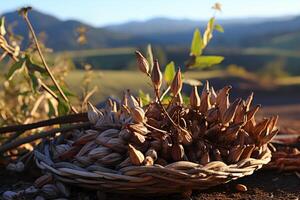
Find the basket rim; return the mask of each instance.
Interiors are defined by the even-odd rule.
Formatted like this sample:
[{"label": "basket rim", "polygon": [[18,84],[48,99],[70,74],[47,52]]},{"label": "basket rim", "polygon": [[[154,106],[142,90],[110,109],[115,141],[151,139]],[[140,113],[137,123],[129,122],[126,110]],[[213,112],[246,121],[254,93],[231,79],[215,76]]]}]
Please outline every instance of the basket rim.
[{"label": "basket rim", "polygon": [[[135,183],[139,183],[150,179],[149,177],[162,179],[174,176],[174,179],[201,179],[209,177],[214,177],[222,179],[236,179],[243,176],[252,174],[256,170],[271,161],[271,152],[267,147],[266,150],[260,154],[260,159],[250,158],[242,160],[237,163],[228,165],[221,161],[214,161],[210,162],[205,165],[202,165],[188,161],[179,161],[163,166],[156,164],[152,166],[131,166],[122,168],[118,170],[113,170],[105,167],[101,167],[101,170],[94,170],[88,171],[87,169],[77,166],[76,170],[75,168],[66,166],[64,167],[59,166],[46,156],[50,152],[43,154],[38,149],[34,150],[35,160],[38,167],[49,172],[62,177],[97,180],[98,179],[118,181],[126,181]],[[165,176],[161,175],[159,174],[164,174]]]}]

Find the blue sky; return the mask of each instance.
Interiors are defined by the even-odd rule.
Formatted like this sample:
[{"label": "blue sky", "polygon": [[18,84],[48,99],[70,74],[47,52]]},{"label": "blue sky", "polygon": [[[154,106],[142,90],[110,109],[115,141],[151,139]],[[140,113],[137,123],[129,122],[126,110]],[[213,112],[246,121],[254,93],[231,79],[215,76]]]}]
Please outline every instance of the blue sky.
[{"label": "blue sky", "polygon": [[[154,17],[185,18],[199,20],[209,18],[212,14],[211,7],[216,1],[208,0],[135,0],[0,0],[0,14],[8,11],[12,11],[25,5],[31,5],[36,9],[55,16],[61,19],[75,19],[97,26],[101,26],[109,24],[116,24],[134,20],[146,20]],[[300,0],[219,0],[223,7],[223,12],[219,14],[219,19],[246,17],[272,17],[283,16],[300,15]]]}]

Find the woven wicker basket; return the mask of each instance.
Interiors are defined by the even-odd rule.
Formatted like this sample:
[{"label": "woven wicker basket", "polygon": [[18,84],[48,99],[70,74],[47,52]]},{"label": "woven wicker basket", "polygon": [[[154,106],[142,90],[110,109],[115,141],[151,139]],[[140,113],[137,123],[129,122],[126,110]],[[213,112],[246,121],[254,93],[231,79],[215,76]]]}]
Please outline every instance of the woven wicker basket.
[{"label": "woven wicker basket", "polygon": [[134,166],[122,168],[118,171],[102,167],[95,169],[87,169],[72,165],[69,166],[67,162],[54,163],[51,158],[47,142],[43,142],[35,152],[35,158],[37,166],[45,172],[51,173],[56,179],[66,183],[86,188],[100,190],[117,192],[121,193],[144,194],[153,194],[157,195],[175,193],[179,193],[192,190],[202,190],[240,178],[244,176],[251,175],[255,170],[260,169],[263,165],[268,163],[271,159],[271,153],[269,149],[262,152],[258,159],[249,158],[238,162],[239,163],[228,165],[219,161],[213,161],[203,166],[195,163],[184,161],[175,162],[166,166],[155,165],[153,166]]}]

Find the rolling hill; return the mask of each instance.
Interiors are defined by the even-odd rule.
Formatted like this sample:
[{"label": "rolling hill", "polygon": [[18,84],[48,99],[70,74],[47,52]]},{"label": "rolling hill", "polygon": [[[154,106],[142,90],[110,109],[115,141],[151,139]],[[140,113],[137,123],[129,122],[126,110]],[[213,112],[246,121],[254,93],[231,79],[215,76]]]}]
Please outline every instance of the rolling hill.
[{"label": "rolling hill", "polygon": [[[162,45],[187,46],[190,42],[194,28],[199,26],[203,30],[205,27],[205,21],[196,21],[185,19],[179,20],[164,18],[156,18],[145,21],[128,22],[128,23],[103,27],[95,27],[73,20],[62,21],[52,16],[36,11],[31,11],[30,18],[38,34],[44,32],[46,35],[46,45],[55,50],[66,50],[89,49],[112,47],[137,46],[143,46],[149,43],[156,45]],[[224,26],[225,30],[225,34],[216,33],[215,38],[210,46],[214,47],[240,48],[251,47],[263,47],[280,48],[292,50],[300,50],[299,40],[300,28],[300,17],[283,17],[281,18],[262,18],[240,19],[219,20],[218,22]],[[15,12],[3,14],[9,24],[13,23],[17,23],[14,29],[15,33],[23,36],[25,45],[28,42],[27,37],[28,33],[22,18]],[[88,29],[87,35],[88,39],[88,43],[83,46],[79,46],[76,42],[76,28],[83,25]]]}]

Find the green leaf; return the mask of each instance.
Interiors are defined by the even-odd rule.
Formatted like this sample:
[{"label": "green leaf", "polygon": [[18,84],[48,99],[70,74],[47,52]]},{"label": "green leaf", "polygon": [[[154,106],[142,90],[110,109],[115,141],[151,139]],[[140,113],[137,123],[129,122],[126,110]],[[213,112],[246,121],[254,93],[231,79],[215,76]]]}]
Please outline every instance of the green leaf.
[{"label": "green leaf", "polygon": [[143,105],[148,105],[151,101],[150,95],[147,93],[145,93],[141,90],[139,90],[139,97],[141,98]]},{"label": "green leaf", "polygon": [[170,85],[173,80],[174,77],[176,73],[175,66],[174,62],[172,61],[166,65],[164,73],[164,78],[167,84]]},{"label": "green leaf", "polygon": [[214,27],[214,29],[222,33],[224,33],[224,29],[220,24],[216,24]]},{"label": "green leaf", "polygon": [[221,63],[224,59],[224,57],[220,56],[198,56],[197,58],[196,56],[195,63],[190,67],[195,67],[200,68],[209,67],[213,65],[215,65]]},{"label": "green leaf", "polygon": [[151,44],[148,44],[147,47],[147,51],[146,55],[148,63],[149,63],[150,71],[151,73],[152,69],[153,65],[154,65],[154,61],[153,56]]},{"label": "green leaf", "polygon": [[201,55],[202,53],[202,49],[203,43],[201,33],[199,29],[197,29],[199,28],[195,29],[192,41],[190,52],[190,54],[197,56]]},{"label": "green leaf", "polygon": [[68,114],[68,113],[70,109],[69,105],[62,99],[60,97],[58,104],[58,112],[59,116],[63,116],[67,114]]},{"label": "green leaf", "polygon": [[48,108],[49,106],[48,116],[49,118],[53,116],[55,116],[55,109],[51,101],[48,99]]},{"label": "green leaf", "polygon": [[[70,91],[67,87],[60,85],[61,88],[64,93],[67,97],[72,97],[76,96],[75,94]],[[50,86],[48,86],[52,91],[59,95],[60,95],[60,94],[57,88],[55,87],[57,86],[52,85]]]},{"label": "green leaf", "polygon": [[45,68],[38,64],[34,63],[32,59],[31,59],[29,55],[26,55],[25,57],[26,61],[26,65],[29,71],[32,72],[38,71],[39,72],[44,75],[48,73],[47,72]]},{"label": "green leaf", "polygon": [[12,79],[15,73],[23,67],[25,60],[26,59],[21,58],[23,59],[21,59],[13,64],[10,68],[7,75],[7,79],[10,80]]},{"label": "green leaf", "polygon": [[34,73],[30,73],[28,74],[30,79],[30,84],[32,88],[33,91],[35,92],[39,89],[40,85],[39,81],[38,80],[38,79]]},{"label": "green leaf", "polygon": [[5,17],[1,17],[0,22],[0,35],[4,36],[6,34],[5,23]]}]

